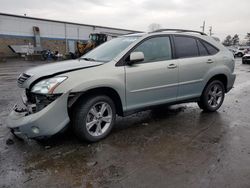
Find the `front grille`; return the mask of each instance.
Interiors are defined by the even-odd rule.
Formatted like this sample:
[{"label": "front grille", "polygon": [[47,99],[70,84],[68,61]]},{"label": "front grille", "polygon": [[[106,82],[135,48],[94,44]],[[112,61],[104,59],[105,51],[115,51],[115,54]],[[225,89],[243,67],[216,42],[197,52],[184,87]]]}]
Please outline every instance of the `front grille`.
[{"label": "front grille", "polygon": [[22,86],[22,85],[27,79],[31,77],[30,75],[23,73],[19,76],[19,77],[17,81],[18,85],[18,86]]}]

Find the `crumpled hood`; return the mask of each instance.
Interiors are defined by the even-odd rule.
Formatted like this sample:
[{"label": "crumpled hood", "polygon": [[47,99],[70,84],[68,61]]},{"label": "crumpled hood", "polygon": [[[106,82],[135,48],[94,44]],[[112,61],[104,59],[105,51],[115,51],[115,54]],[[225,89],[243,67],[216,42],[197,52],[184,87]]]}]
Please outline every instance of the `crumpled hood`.
[{"label": "crumpled hood", "polygon": [[98,62],[90,61],[80,60],[76,59],[78,60],[70,60],[58,62],[54,62],[47,64],[31,68],[24,72],[25,74],[30,76],[27,80],[22,83],[24,84],[19,84],[19,87],[26,88],[28,88],[32,82],[33,83],[36,80],[43,77],[47,77],[62,73],[76,70],[88,68],[97,66],[103,64],[103,62]]}]

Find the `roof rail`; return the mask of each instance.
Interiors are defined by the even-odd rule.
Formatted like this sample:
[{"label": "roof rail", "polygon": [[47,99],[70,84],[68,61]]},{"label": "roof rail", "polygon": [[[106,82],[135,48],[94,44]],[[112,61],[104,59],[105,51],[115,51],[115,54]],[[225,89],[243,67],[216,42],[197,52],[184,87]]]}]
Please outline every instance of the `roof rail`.
[{"label": "roof rail", "polygon": [[202,35],[207,35],[203,32],[191,30],[179,29],[158,29],[160,30],[156,30],[149,33],[153,33],[158,32],[170,31],[183,32],[187,32],[198,33]]}]

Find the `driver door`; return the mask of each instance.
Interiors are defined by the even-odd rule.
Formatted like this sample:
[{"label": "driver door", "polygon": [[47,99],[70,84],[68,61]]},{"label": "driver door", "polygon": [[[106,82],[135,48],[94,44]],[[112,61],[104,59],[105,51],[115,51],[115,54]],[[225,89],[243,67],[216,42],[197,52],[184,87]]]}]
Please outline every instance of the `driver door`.
[{"label": "driver door", "polygon": [[143,52],[144,56],[144,61],[125,66],[126,82],[126,94],[127,110],[131,110],[145,107],[155,105],[176,101],[178,86],[178,61],[173,59],[172,58],[172,54],[170,38],[169,36],[160,36],[147,39],[136,47],[132,52]]}]

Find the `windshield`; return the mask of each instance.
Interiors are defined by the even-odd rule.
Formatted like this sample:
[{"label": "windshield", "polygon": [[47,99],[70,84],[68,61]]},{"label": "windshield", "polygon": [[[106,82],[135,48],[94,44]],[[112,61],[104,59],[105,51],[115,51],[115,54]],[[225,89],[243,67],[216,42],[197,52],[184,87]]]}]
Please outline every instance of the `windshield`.
[{"label": "windshield", "polygon": [[87,60],[94,61],[108,62],[115,58],[120,53],[137,39],[139,38],[134,36],[132,37],[120,37],[116,38],[104,43],[98,47],[92,50],[88,53],[82,56],[81,59]]}]

